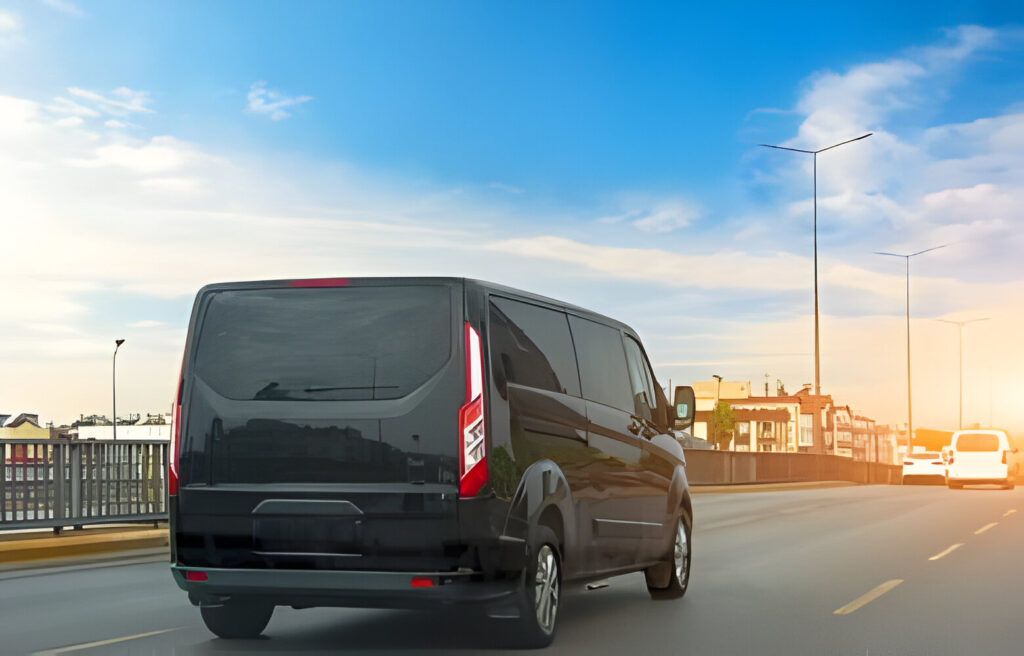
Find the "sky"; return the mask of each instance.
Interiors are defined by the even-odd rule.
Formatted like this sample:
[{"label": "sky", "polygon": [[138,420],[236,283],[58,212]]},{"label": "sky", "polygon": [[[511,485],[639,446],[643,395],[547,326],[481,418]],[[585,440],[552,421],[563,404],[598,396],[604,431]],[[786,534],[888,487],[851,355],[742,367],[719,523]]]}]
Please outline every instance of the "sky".
[{"label": "sky", "polygon": [[964,420],[1024,430],[1024,346],[1018,336],[1024,316],[1024,234],[1024,7],[1017,3],[834,3],[750,4],[357,2],[337,3],[116,3],[67,0],[0,2],[0,413],[32,412],[59,424],[92,413],[109,414],[113,340],[125,338],[117,360],[118,414],[168,410],[193,298],[203,283],[233,280],[330,276],[453,275],[488,279],[572,302],[623,320],[640,331],[661,384],[709,380],[712,374],[793,391],[813,380],[812,157],[758,146],[761,142],[812,150],[870,132],[872,136],[818,156],[818,227],[822,392],[883,423],[906,421],[906,274],[903,261],[873,254],[945,247],[911,260],[911,298],[915,426],[954,428],[957,420],[957,328],[938,321],[989,317],[963,329]]}]

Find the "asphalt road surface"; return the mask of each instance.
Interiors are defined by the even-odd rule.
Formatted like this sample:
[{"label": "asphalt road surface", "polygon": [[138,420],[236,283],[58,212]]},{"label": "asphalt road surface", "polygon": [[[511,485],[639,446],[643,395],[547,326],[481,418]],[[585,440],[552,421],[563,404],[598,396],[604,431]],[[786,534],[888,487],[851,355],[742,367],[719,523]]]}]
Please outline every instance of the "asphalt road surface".
[{"label": "asphalt road surface", "polygon": [[[1024,655],[1024,577],[1021,554],[1024,543],[1024,487],[1011,491],[979,488],[953,491],[940,487],[857,486],[844,488],[695,495],[694,559],[690,589],[683,601],[650,601],[640,573],[611,579],[609,588],[566,595],[553,651],[562,654],[698,654],[961,655]],[[263,638],[250,641],[223,641],[209,634],[162,562],[36,572],[12,572],[0,576],[0,653],[102,654],[345,653],[510,653],[506,624],[461,615],[379,610],[278,608]]]}]

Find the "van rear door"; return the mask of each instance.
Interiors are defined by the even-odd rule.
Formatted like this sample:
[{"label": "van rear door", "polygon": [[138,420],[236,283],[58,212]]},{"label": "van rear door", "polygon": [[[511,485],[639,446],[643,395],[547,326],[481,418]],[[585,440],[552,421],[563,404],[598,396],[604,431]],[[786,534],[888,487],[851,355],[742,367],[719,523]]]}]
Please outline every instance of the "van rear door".
[{"label": "van rear door", "polygon": [[199,293],[185,365],[178,502],[177,555],[182,564],[202,566],[412,570],[451,569],[457,559],[458,415],[466,389],[462,361],[462,285],[459,281],[374,279],[330,282],[308,281],[213,286]]},{"label": "van rear door", "polygon": [[955,477],[965,479],[1005,478],[1005,466],[1002,461],[1005,448],[1005,442],[1000,434],[995,432],[967,432],[957,434],[954,446],[954,457]]}]

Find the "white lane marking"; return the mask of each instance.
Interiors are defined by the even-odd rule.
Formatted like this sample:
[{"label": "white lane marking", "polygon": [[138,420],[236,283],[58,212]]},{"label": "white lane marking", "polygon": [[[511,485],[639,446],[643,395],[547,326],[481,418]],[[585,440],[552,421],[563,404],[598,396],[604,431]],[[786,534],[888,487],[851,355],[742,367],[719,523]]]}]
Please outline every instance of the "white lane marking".
[{"label": "white lane marking", "polygon": [[892,579],[881,584],[872,590],[842,607],[834,611],[834,615],[848,615],[888,592],[902,583],[904,579]]},{"label": "white lane marking", "polygon": [[185,627],[183,627],[159,630],[128,636],[93,642],[69,646],[51,650],[35,652],[31,656],[57,656],[61,654],[98,647],[149,637],[166,633],[178,630]]},{"label": "white lane marking", "polygon": [[980,528],[974,532],[977,535],[981,534],[990,529],[998,524],[998,522],[992,522]]},{"label": "white lane marking", "polygon": [[945,550],[929,558],[930,561],[934,561],[939,559],[947,555],[958,548],[964,545],[963,543],[956,543],[951,546]]},{"label": "white lane marking", "polygon": [[1003,515],[1003,517],[1007,517],[1017,512],[1016,509],[1008,509]]}]

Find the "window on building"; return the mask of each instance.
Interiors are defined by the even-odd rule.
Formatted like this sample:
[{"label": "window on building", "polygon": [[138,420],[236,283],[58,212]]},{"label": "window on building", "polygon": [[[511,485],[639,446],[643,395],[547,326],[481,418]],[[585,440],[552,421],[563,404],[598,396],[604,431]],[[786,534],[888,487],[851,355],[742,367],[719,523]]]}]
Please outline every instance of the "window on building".
[{"label": "window on building", "polygon": [[750,443],[750,422],[745,421],[735,422],[735,428],[736,434],[735,443],[738,451],[740,446],[742,446],[744,450],[748,450]]},{"label": "window on building", "polygon": [[809,414],[800,414],[800,421],[799,446],[813,446],[813,415]]}]

